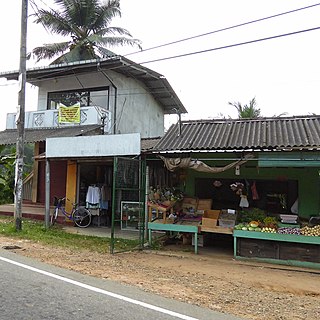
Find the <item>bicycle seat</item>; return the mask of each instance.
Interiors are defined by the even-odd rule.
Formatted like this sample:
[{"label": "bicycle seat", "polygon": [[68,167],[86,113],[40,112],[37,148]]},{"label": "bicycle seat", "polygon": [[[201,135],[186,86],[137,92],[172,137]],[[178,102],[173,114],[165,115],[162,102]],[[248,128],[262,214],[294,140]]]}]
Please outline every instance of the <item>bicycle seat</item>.
[{"label": "bicycle seat", "polygon": [[59,198],[56,196],[54,196],[54,206],[61,206],[65,205],[65,198]]}]

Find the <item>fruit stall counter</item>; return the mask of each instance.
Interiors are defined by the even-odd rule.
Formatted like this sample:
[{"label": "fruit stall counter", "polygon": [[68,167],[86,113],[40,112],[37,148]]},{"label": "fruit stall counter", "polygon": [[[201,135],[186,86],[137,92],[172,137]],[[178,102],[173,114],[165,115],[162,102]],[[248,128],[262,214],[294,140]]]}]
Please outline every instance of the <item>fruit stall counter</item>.
[{"label": "fruit stall counter", "polygon": [[234,244],[234,257],[237,259],[252,259],[264,262],[287,265],[292,265],[302,267],[307,267],[320,269],[320,237],[316,236],[309,236],[293,234],[270,233],[253,231],[233,230]]}]

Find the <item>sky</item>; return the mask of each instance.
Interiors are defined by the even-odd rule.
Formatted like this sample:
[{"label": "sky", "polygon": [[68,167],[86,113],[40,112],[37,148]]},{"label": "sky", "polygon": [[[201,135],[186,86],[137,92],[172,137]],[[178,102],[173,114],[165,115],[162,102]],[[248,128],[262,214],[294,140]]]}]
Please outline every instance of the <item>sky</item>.
[{"label": "sky", "polygon": [[[122,17],[114,20],[111,25],[126,28],[136,38],[142,41],[143,51],[128,47],[116,47],[110,49],[165,76],[189,113],[182,115],[182,120],[195,119],[210,119],[224,117],[237,118],[237,110],[228,102],[239,102],[243,105],[255,98],[263,116],[270,117],[282,114],[289,116],[319,114],[320,94],[320,29],[237,46],[232,45],[304,30],[320,27],[320,5],[277,17],[218,32],[214,31],[231,27],[297,9],[317,4],[317,1],[277,0],[226,0],[222,1],[214,0],[120,0]],[[0,11],[0,26],[2,41],[0,53],[0,72],[18,70],[19,63],[21,0],[6,1],[6,8]],[[2,99],[0,110],[0,130],[5,130],[6,114],[16,112],[18,99],[18,86],[16,82],[6,80],[2,78],[0,82],[0,92]],[[31,16],[28,24],[27,47],[28,51],[45,43],[60,41],[61,39],[47,33],[41,25],[35,25]],[[28,87],[26,95],[26,111],[35,111],[37,102],[35,88]],[[49,65],[50,61],[28,61],[27,68]],[[53,0],[32,0],[40,7],[53,7]],[[166,117],[166,127],[178,120],[177,115]],[[192,39],[150,50],[155,47],[191,37]],[[31,1],[29,0],[29,14],[32,13]]]}]

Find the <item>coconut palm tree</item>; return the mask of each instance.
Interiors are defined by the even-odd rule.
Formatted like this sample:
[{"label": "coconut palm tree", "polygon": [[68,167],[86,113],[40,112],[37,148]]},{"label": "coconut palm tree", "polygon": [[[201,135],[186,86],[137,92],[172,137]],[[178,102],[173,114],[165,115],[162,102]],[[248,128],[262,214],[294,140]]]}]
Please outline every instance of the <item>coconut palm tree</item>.
[{"label": "coconut palm tree", "polygon": [[231,105],[234,106],[237,110],[239,119],[256,119],[261,117],[261,112],[260,108],[257,107],[256,99],[254,97],[253,99],[249,101],[249,105],[245,104],[247,105],[241,106],[243,105],[239,102],[228,102],[230,106]]},{"label": "coconut palm tree", "polygon": [[59,6],[59,11],[51,10],[38,9],[34,15],[36,24],[40,23],[50,32],[59,35],[69,37],[70,41],[48,44],[33,49],[32,54],[38,61],[42,59],[50,59],[58,55],[61,55],[55,60],[51,64],[71,62],[92,59],[114,55],[115,54],[106,48],[111,46],[124,45],[136,46],[141,49],[141,40],[133,39],[130,33],[125,29],[118,27],[111,27],[110,24],[113,18],[117,17],[121,17],[120,0],[109,0],[104,3],[98,0],[54,0],[55,4]]}]

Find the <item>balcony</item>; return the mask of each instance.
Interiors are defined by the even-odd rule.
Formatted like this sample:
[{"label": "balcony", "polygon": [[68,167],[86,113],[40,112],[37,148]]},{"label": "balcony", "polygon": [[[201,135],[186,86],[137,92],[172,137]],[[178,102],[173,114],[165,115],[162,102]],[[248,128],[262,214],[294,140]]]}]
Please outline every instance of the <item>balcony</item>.
[{"label": "balcony", "polygon": [[[105,128],[105,133],[111,133],[111,112],[107,110],[100,107],[92,106],[87,107],[81,107],[80,112],[80,123],[59,123],[58,110],[42,110],[26,112],[25,115],[25,129],[36,129],[45,128],[73,126],[86,125],[95,125],[93,124],[102,125],[104,122]],[[16,113],[8,113],[7,116],[6,125],[6,129],[16,129]]]}]

